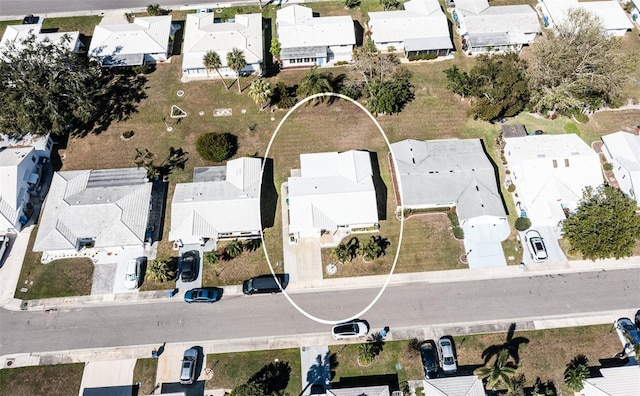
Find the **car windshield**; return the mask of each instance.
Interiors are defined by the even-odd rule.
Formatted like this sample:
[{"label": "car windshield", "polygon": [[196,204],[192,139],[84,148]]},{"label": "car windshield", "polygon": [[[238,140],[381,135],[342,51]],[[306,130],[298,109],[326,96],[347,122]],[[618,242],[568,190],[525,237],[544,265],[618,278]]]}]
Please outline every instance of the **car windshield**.
[{"label": "car windshield", "polygon": [[447,365],[451,365],[454,364],[454,360],[453,357],[445,357],[444,359],[444,363]]}]

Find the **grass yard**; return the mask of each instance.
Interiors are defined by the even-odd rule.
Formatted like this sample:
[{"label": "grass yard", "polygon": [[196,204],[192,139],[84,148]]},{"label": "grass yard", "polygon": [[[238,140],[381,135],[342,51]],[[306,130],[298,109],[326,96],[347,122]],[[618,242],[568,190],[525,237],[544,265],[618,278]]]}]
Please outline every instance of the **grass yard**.
[{"label": "grass yard", "polygon": [[236,353],[218,354],[208,354],[206,358],[206,366],[213,369],[213,378],[206,381],[205,389],[231,389],[248,381],[252,376],[260,371],[264,367],[276,361],[288,364],[291,369],[287,384],[284,393],[294,395],[299,394],[302,382],[300,360],[300,350],[296,348],[288,349]]},{"label": "grass yard", "polygon": [[[559,391],[559,395],[572,395],[573,393],[564,385],[563,376],[566,365],[578,354],[584,354],[589,360],[589,366],[594,367],[600,366],[599,359],[609,359],[620,351],[620,343],[615,333],[610,332],[611,325],[576,327],[533,331],[516,331],[513,336],[514,340],[521,338],[527,342],[521,343],[519,348],[520,366],[517,373],[524,373],[527,379],[527,385],[532,387],[538,377],[544,382],[553,381]],[[454,337],[457,350],[459,365],[474,368],[483,364],[482,353],[487,347],[494,345],[502,345],[508,336],[504,333],[491,334]]]},{"label": "grass yard", "polygon": [[78,363],[74,364],[66,364],[24,367],[0,370],[0,393],[4,396],[43,395],[54,396],[77,396],[80,388],[84,367],[84,363]]},{"label": "grass yard", "polygon": [[333,377],[332,383],[340,382],[344,385],[349,384],[366,384],[368,380],[362,379],[360,383],[357,377],[392,375],[397,375],[397,379],[398,383],[409,380],[415,380],[423,378],[421,361],[418,353],[413,352],[409,347],[409,341],[406,340],[385,342],[382,351],[369,366],[365,367],[360,366],[357,360],[358,354],[358,344],[338,345],[333,345],[329,347],[329,351],[332,356],[332,364],[331,369]]},{"label": "grass yard", "polygon": [[[16,298],[25,300],[60,297],[90,295],[92,286],[94,266],[93,262],[87,258],[72,258],[55,260],[47,264],[42,264],[40,260],[43,253],[32,251],[37,231],[37,226],[31,234],[15,293]],[[27,288],[28,292],[22,292],[21,288]]]},{"label": "grass yard", "polygon": [[158,359],[154,358],[145,358],[143,359],[137,359],[134,369],[133,378],[133,384],[140,382],[141,384],[137,394],[145,395],[152,394],[155,389]]}]

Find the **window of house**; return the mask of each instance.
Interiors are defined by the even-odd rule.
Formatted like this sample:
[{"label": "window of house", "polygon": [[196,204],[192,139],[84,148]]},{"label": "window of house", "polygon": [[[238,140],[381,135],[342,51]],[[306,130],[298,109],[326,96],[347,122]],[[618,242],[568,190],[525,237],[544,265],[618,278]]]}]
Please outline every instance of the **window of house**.
[{"label": "window of house", "polygon": [[565,167],[569,167],[570,166],[569,163],[569,159],[565,159],[564,161],[565,163]]},{"label": "window of house", "polygon": [[553,167],[556,168],[557,168],[557,160],[554,159],[553,162]]}]

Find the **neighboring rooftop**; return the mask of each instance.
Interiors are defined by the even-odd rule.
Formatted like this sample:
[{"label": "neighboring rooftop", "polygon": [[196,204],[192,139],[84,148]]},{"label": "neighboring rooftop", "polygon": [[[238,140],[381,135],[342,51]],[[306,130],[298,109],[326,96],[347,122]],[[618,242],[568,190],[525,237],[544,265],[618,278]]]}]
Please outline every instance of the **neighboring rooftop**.
[{"label": "neighboring rooftop", "polygon": [[350,16],[339,16],[313,17],[313,12],[311,8],[294,4],[285,7],[277,11],[277,34],[282,48],[345,45],[355,45],[356,41],[354,27],[354,22]]}]

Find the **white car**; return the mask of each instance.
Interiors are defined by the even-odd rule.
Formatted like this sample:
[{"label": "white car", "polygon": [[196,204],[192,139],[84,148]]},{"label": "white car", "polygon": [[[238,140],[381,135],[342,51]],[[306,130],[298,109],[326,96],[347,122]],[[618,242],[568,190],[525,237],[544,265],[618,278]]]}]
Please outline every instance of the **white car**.
[{"label": "white car", "polygon": [[0,235],[0,263],[2,263],[2,260],[9,246],[9,237],[6,235]]},{"label": "white car", "polygon": [[452,342],[449,337],[443,337],[438,340],[438,347],[439,351],[440,363],[442,369],[445,374],[455,374],[457,371],[457,365]]},{"label": "white car", "polygon": [[127,264],[124,282],[124,286],[128,289],[135,289],[139,287],[141,273],[141,269],[143,261],[143,257],[136,259],[132,259],[127,262]]},{"label": "white car", "polygon": [[332,329],[332,335],[335,340],[343,339],[356,338],[363,337],[367,335],[369,331],[369,326],[363,321],[357,320],[353,320],[348,322],[336,324]]},{"label": "white car", "polygon": [[185,351],[183,357],[180,375],[180,384],[187,385],[193,384],[196,378],[196,368],[198,357],[198,349],[192,348]]},{"label": "white car", "polygon": [[547,259],[548,257],[545,245],[543,239],[538,231],[534,230],[530,230],[525,233],[525,241],[530,251],[532,259],[537,262],[543,261]]}]

